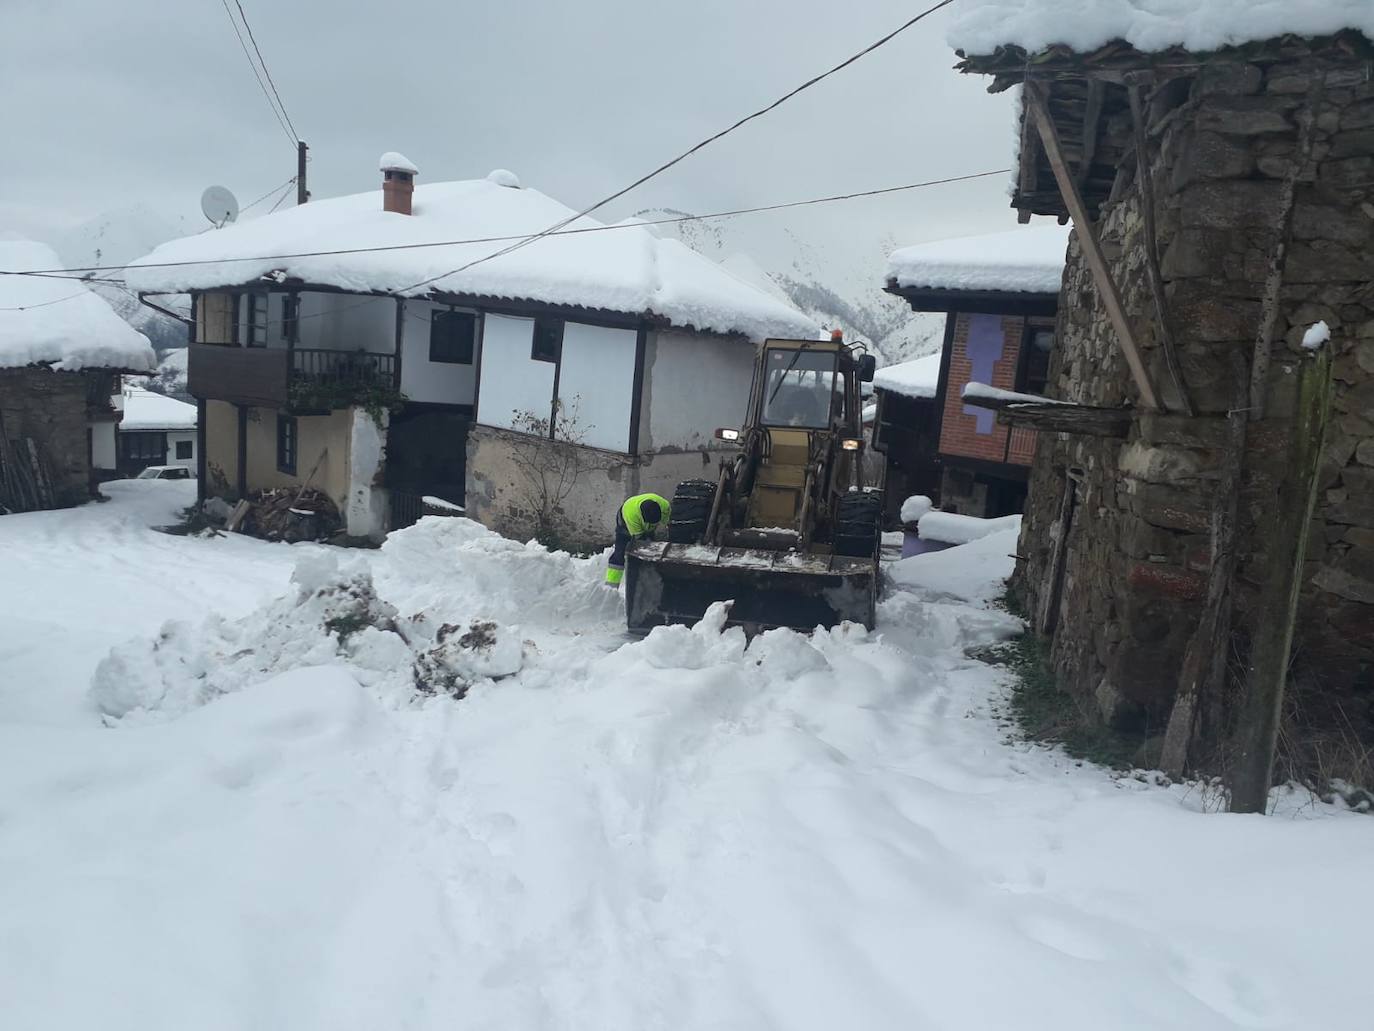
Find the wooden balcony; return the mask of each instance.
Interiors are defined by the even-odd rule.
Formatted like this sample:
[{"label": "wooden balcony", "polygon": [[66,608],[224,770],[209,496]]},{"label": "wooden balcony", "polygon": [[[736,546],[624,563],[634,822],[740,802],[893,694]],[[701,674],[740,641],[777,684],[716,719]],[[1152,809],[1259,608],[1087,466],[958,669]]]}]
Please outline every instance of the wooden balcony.
[{"label": "wooden balcony", "polygon": [[393,354],[329,349],[248,348],[239,346],[201,343],[188,346],[188,391],[197,398],[220,400],[265,407],[286,407],[291,400],[294,384],[298,395],[303,387],[319,386],[326,396],[346,395],[351,386],[365,391],[369,387],[398,388],[396,359]]}]

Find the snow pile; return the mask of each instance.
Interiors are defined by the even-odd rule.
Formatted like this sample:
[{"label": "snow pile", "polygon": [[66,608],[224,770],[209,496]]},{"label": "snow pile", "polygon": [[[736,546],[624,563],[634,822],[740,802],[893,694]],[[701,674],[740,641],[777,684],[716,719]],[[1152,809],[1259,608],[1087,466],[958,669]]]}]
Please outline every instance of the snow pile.
[{"label": "snow pile", "polygon": [[917,359],[877,370],[873,382],[874,387],[916,399],[933,399],[937,393],[942,353],[938,352]]},{"label": "snow pile", "polygon": [[1022,516],[1016,515],[987,519],[955,513],[931,511],[920,517],[917,523],[920,536],[924,539],[957,545],[969,543],[1006,530],[1019,531]]},{"label": "snow pile", "polygon": [[409,174],[413,176],[418,174],[418,168],[407,158],[398,152],[388,151],[381,155],[379,159],[379,170],[384,172],[391,171]]},{"label": "snow pile", "polygon": [[60,370],[75,371],[87,368],[122,369],[137,372],[151,371],[157,359],[146,337],[129,326],[103,299],[77,280],[2,273],[65,267],[55,252],[45,245],[25,240],[0,240],[0,369],[43,363]]},{"label": "snow pile", "polygon": [[[936,552],[912,556],[893,563],[888,571],[894,584],[909,590],[920,589],[933,598],[945,599],[950,598],[985,606],[999,593],[1008,574],[1017,546],[1020,516],[1013,516],[1006,519],[978,521],[987,524],[1001,524],[987,532],[969,536],[968,541],[951,541],[959,546]],[[925,520],[938,516],[958,520],[972,518],[943,513],[930,513],[921,520],[921,537],[927,537]]]},{"label": "snow pile", "polygon": [[933,503],[930,497],[922,495],[915,495],[906,498],[901,507],[899,515],[900,521],[904,524],[914,524],[933,509]]},{"label": "snow pile", "polygon": [[1304,349],[1315,351],[1330,341],[1331,337],[1330,329],[1325,321],[1319,321],[1307,329],[1302,340],[1302,345]]},{"label": "snow pile", "polygon": [[930,242],[896,250],[889,257],[887,279],[900,287],[964,291],[1019,292],[1057,294],[1061,284],[1071,226],[1031,226],[1010,232]]},{"label": "snow pile", "polygon": [[119,424],[120,431],[157,430],[194,430],[197,425],[197,406],[128,383],[123,390],[123,416]]},{"label": "snow pile", "polygon": [[[510,179],[493,173],[497,178],[418,185],[413,194],[412,216],[384,212],[379,191],[321,200],[166,244],[129,266],[125,276],[134,290],[173,292],[247,284],[270,272],[344,290],[424,295],[430,291],[542,302],[665,317],[676,325],[752,337],[816,337],[819,327],[794,307],[748,285],[677,241],[660,239],[638,226],[550,236],[455,275],[446,273],[495,254],[513,241],[492,239],[536,234],[573,215],[573,210],[535,190],[510,188]],[[390,247],[403,249],[290,257],[310,252]],[[594,230],[603,224],[586,216],[565,228]],[[186,267],[155,267],[162,262],[200,262]],[[480,239],[487,242],[447,244],[443,241]]]},{"label": "snow pile", "polygon": [[1176,46],[1203,52],[1287,35],[1320,36],[1355,28],[1374,40],[1374,5],[1365,0],[1113,0],[961,0],[947,35],[949,45],[969,55],[987,55],[1006,45],[1017,45],[1033,53],[1057,44],[1085,52],[1119,38],[1148,53]]},{"label": "snow pile", "polygon": [[264,609],[234,621],[212,616],[198,625],[173,619],[154,640],[138,639],[117,647],[97,666],[90,691],[93,702],[107,717],[174,717],[284,672],[319,665],[346,664],[357,680],[391,702],[403,702],[415,692],[463,697],[473,682],[510,676],[521,668],[523,640],[517,621],[532,618],[550,626],[569,616],[569,602],[581,596],[589,602],[578,615],[613,609],[616,599],[598,585],[600,563],[509,541],[464,518],[432,517],[387,538],[383,597],[370,566],[360,558],[343,567],[332,552],[310,554],[299,562],[291,578],[295,590]]}]

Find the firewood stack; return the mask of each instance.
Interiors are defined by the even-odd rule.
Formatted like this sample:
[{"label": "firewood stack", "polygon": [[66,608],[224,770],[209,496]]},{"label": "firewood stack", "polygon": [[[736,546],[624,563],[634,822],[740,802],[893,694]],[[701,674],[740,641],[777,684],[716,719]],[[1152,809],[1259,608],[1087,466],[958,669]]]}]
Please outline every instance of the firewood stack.
[{"label": "firewood stack", "polygon": [[0,514],[24,512],[54,508],[54,496],[50,472],[44,456],[33,439],[25,436],[11,442],[0,425]]},{"label": "firewood stack", "polygon": [[342,518],[335,504],[326,494],[312,488],[274,488],[256,492],[249,497],[250,509],[239,530],[270,540],[292,542],[327,539],[342,528]]}]

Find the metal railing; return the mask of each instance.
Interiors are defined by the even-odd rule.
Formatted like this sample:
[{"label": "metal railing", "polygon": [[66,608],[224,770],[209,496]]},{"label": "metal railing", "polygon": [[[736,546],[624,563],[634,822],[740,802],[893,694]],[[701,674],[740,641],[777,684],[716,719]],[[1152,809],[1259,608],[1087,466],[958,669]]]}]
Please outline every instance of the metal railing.
[{"label": "metal railing", "polygon": [[396,362],[394,355],[360,350],[353,351],[307,348],[294,348],[291,353],[291,375],[295,378],[321,384],[382,385],[395,386]]}]

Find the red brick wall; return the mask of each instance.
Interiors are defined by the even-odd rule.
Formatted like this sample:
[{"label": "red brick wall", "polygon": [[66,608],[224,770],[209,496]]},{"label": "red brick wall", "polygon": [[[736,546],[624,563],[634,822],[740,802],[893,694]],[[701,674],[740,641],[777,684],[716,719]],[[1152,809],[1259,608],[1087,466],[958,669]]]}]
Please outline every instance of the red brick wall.
[{"label": "red brick wall", "polygon": [[973,379],[973,364],[968,351],[969,331],[972,320],[1000,319],[1002,334],[1002,354],[994,363],[989,385],[1014,391],[1026,319],[1020,316],[993,316],[959,313],[956,318],[946,386],[939,449],[941,454],[978,459],[990,462],[1030,466],[1034,451],[1034,432],[1022,430],[1012,431],[1009,449],[1008,428],[993,421],[989,434],[977,433],[978,416],[966,412],[962,395],[963,387]]}]

